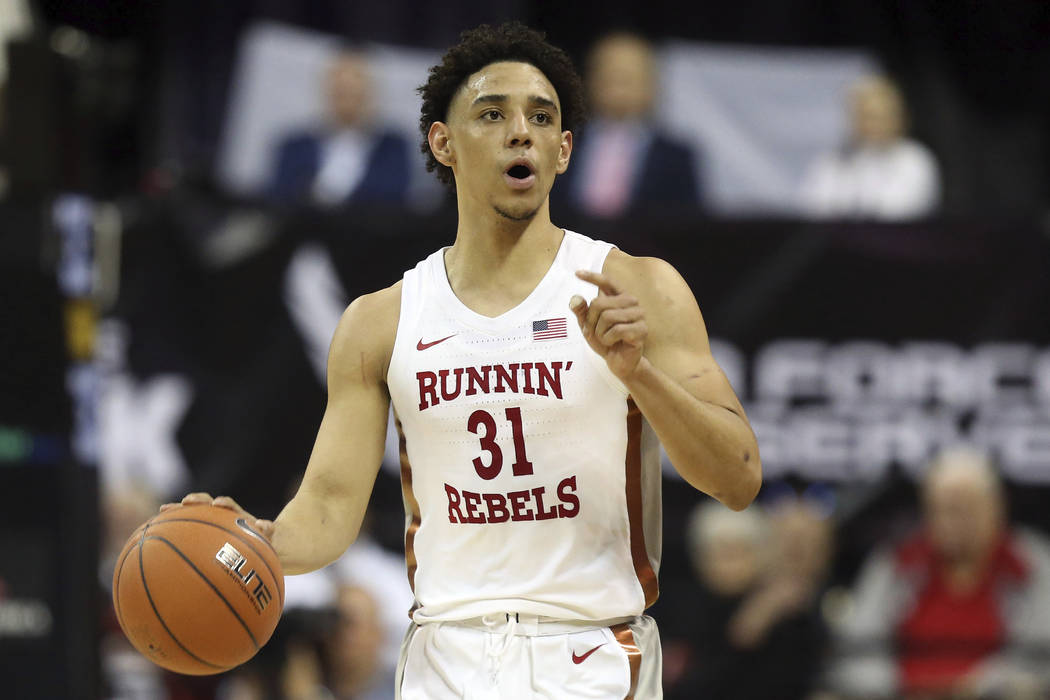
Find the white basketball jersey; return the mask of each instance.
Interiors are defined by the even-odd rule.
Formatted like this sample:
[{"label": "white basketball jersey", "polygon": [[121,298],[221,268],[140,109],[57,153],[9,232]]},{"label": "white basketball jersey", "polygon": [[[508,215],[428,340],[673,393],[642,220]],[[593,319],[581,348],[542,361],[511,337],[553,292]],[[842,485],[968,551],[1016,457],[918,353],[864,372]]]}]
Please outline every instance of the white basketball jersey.
[{"label": "white basketball jersey", "polygon": [[406,514],[406,553],[410,583],[416,599],[413,616],[418,622],[462,619],[509,611],[573,620],[601,620],[638,615],[656,599],[660,541],[659,443],[622,385],[584,339],[568,303],[575,293],[592,300],[598,289],[574,276],[579,268],[600,272],[611,245],[566,231],[552,266],[530,295],[516,307],[495,318],[478,315],[459,301],[448,282],[441,249],[404,274],[399,323],[387,379],[401,435],[402,483]]}]

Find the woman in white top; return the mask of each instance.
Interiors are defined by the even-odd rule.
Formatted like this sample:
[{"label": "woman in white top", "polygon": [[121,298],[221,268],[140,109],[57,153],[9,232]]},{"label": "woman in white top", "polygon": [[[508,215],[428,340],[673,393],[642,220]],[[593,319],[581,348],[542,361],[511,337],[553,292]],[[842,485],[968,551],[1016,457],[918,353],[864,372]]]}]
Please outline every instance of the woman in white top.
[{"label": "woman in white top", "polygon": [[938,165],[932,153],[924,145],[905,137],[906,113],[901,93],[894,83],[882,76],[870,76],[860,81],[851,92],[850,101],[852,132],[849,142],[841,148],[819,157],[807,174],[802,191],[803,212],[813,218],[852,218],[897,221],[921,218],[935,213],[940,201],[940,175]]}]

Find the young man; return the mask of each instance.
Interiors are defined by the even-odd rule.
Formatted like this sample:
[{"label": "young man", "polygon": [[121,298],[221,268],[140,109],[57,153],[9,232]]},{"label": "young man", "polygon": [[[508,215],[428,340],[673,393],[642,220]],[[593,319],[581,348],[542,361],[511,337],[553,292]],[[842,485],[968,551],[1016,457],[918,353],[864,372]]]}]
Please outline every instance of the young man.
[{"label": "young man", "polygon": [[[392,402],[401,435],[408,574],[416,599],[403,651],[397,691],[404,700],[458,698],[657,698],[661,696],[659,642],[655,623],[642,612],[655,600],[660,548],[658,437],[686,482],[737,510],[747,506],[761,485],[758,446],[737,397],[712,358],[702,317],[688,286],[668,263],[636,257],[551,224],[547,197],[557,175],[567,169],[582,111],[581,84],[566,55],[520,24],[467,31],[421,87],[428,166],[456,189],[459,219],[455,244],[431,255],[390,288],[360,297],[348,307],[333,338],[329,360],[329,401],[301,487],[274,522],[257,520],[258,529],[272,539],[287,574],[307,573],[337,559],[356,538],[383,452],[388,409]],[[212,502],[208,494],[191,494],[182,503]],[[219,497],[216,504],[236,508],[234,501]]]}]

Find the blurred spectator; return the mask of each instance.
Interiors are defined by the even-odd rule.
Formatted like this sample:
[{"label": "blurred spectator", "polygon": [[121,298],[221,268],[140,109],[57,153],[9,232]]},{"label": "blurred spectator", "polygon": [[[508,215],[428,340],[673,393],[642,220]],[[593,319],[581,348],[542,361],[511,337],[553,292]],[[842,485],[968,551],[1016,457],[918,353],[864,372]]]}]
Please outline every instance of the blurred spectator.
[{"label": "blurred spectator", "polygon": [[659,79],[653,48],[643,37],[627,33],[613,33],[602,38],[591,48],[586,67],[586,81],[592,115],[583,135],[575,142],[572,162],[552,191],[553,198],[591,216],[612,218],[630,213],[634,209],[661,205],[698,206],[700,194],[694,153],[688,147],[663,134],[652,120],[652,108]]},{"label": "blurred spectator", "polygon": [[406,619],[414,601],[414,595],[409,585],[404,555],[394,553],[378,544],[370,533],[372,529],[371,516],[366,516],[366,521],[357,540],[333,566],[343,587],[351,586],[366,590],[375,602],[379,616],[381,647],[380,671],[386,679],[380,686],[389,689],[394,685],[396,667],[400,657],[401,643],[408,626]]},{"label": "blurred spectator", "polygon": [[766,516],[756,505],[743,512],[734,512],[712,502],[699,506],[689,525],[690,552],[701,584],[669,601],[675,612],[664,616],[665,692],[667,699],[717,698],[724,700],[792,699],[805,697],[817,673],[823,640],[823,629],[818,613],[818,595],[830,554],[831,534],[826,518],[807,502],[793,500],[781,504]]},{"label": "blurred spectator", "polygon": [[275,167],[268,192],[273,201],[284,204],[309,204],[331,207],[352,203],[378,203],[401,204],[405,199],[410,178],[409,147],[404,137],[397,133],[377,127],[372,118],[372,77],[367,57],[356,51],[344,51],[335,57],[324,78],[329,122],[312,130],[291,134],[278,147]]},{"label": "blurred spectator", "polygon": [[334,608],[305,609],[300,607],[285,607],[280,623],[273,636],[254,658],[223,676],[216,697],[220,700],[334,700],[335,696],[331,693],[328,669],[324,658],[326,645],[335,633],[337,614]]},{"label": "blurred spectator", "polygon": [[334,622],[314,637],[318,642],[287,649],[282,655],[286,663],[286,682],[301,688],[309,687],[315,666],[323,671],[323,685],[333,698],[361,700],[389,700],[394,684],[402,639],[408,626],[407,614],[414,600],[407,578],[404,558],[378,545],[370,534],[373,521],[369,510],[358,538],[342,557],[325,568],[305,574],[286,577],[285,607],[302,619],[324,619],[330,611]]},{"label": "blurred spectator", "polygon": [[377,600],[368,590],[356,585],[339,584],[332,598],[319,607],[303,607],[301,601],[285,609],[281,624],[268,644],[250,661],[225,677],[218,694],[221,700],[389,700],[393,695],[395,669],[383,669],[384,630],[381,625]]},{"label": "blurred spectator", "polygon": [[897,86],[886,77],[870,76],[856,83],[851,92],[849,107],[852,133],[848,142],[836,151],[822,155],[809,170],[802,188],[802,204],[805,213],[814,218],[854,218],[893,221],[917,219],[934,213],[940,202],[940,172],[934,156],[924,145],[906,137],[907,115],[903,97]]},{"label": "blurred spectator", "polygon": [[335,697],[341,700],[388,700],[394,685],[390,677],[396,669],[383,669],[382,664],[382,652],[384,637],[377,600],[367,589],[355,585],[340,586],[337,596],[337,626],[327,645],[327,656],[331,672],[330,687]]},{"label": "blurred spectator", "polygon": [[29,33],[32,28],[32,20],[28,5],[24,0],[0,0],[0,199],[4,198],[8,188],[9,180],[6,163],[6,140],[4,132],[4,119],[6,110],[5,99],[5,86],[7,79],[8,68],[7,61],[7,44],[10,40],[21,37]]},{"label": "blurred spectator", "polygon": [[1050,688],[1050,549],[1043,538],[1008,525],[1003,491],[991,463],[980,453],[956,449],[941,453],[930,466],[922,488],[923,528],[905,542],[874,554],[860,575],[851,612],[842,623],[839,653],[829,675],[830,688],[842,697],[885,698],[1045,698]]}]

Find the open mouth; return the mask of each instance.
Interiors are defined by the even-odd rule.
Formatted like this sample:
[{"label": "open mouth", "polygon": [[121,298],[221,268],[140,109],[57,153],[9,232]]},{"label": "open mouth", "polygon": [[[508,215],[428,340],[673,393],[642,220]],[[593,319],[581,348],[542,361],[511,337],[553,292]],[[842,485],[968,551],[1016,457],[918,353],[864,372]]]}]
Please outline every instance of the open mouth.
[{"label": "open mouth", "polygon": [[514,164],[505,171],[504,175],[505,181],[510,188],[514,190],[524,191],[530,189],[536,181],[536,177],[531,167],[525,163],[519,162]]},{"label": "open mouth", "polygon": [[515,165],[508,170],[507,174],[514,179],[523,180],[532,175],[532,171],[525,165]]}]

